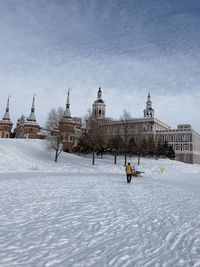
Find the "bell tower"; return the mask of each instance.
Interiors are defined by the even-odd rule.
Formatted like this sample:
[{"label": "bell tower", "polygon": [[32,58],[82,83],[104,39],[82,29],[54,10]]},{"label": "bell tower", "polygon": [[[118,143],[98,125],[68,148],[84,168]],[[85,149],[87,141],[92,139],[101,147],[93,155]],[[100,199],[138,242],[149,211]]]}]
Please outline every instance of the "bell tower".
[{"label": "bell tower", "polygon": [[93,108],[93,117],[95,117],[99,119],[104,118],[105,118],[105,112],[106,106],[103,100],[102,99],[102,94],[101,87],[99,87],[99,89],[97,93],[97,100],[94,101]]},{"label": "bell tower", "polygon": [[152,103],[150,93],[148,93],[148,95],[146,105],[146,109],[144,109],[144,117],[152,117],[153,119],[154,115],[154,109],[152,107]]}]

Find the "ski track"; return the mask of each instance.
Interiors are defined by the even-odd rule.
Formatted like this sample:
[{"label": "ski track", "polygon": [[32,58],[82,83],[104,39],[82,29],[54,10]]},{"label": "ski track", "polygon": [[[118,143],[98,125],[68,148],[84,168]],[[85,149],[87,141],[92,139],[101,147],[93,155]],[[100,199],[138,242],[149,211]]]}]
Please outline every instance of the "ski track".
[{"label": "ski track", "polygon": [[124,175],[80,174],[78,178],[77,174],[53,174],[49,175],[45,173],[36,174],[32,173],[26,174],[26,179],[18,179],[14,173],[10,173],[5,181],[4,174],[0,174],[0,203],[0,267],[21,266],[110,266],[118,267],[137,266],[200,266],[200,218],[199,214],[200,200],[198,195],[194,196],[192,192],[181,186],[168,184],[164,181],[157,182],[149,178],[135,179],[131,184],[127,184]]}]

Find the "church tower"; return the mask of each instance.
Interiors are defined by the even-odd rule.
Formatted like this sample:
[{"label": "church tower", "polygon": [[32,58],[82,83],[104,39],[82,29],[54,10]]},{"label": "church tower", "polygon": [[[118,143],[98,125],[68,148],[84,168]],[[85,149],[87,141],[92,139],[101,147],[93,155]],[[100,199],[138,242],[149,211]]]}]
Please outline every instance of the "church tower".
[{"label": "church tower", "polygon": [[152,103],[150,93],[148,93],[148,95],[146,105],[146,109],[144,109],[144,117],[152,117],[153,119],[154,115],[154,109],[152,107]]},{"label": "church tower", "polygon": [[8,98],[6,107],[6,111],[4,115],[4,116],[0,122],[0,137],[3,138],[10,138],[10,137],[12,126],[13,125],[11,121],[10,122],[9,106],[9,96]]},{"label": "church tower", "polygon": [[103,100],[102,99],[102,94],[101,87],[99,87],[99,89],[97,93],[97,101],[96,99],[93,105],[93,116],[99,119],[104,118],[105,118],[105,112],[106,106]]}]

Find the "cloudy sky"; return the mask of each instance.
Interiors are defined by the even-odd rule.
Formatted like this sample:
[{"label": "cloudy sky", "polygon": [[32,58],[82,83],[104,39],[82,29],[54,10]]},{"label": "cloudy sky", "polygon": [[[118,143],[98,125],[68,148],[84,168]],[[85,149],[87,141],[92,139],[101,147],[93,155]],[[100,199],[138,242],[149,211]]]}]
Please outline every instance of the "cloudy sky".
[{"label": "cloudy sky", "polygon": [[7,96],[11,94],[10,105],[10,113],[12,121],[16,124],[16,119],[23,114],[30,115],[32,96],[36,93],[36,117],[38,122],[43,125],[51,108],[61,106],[65,107],[67,89],[69,85],[73,89],[70,93],[71,101],[71,112],[73,116],[83,116],[96,98],[98,87],[102,86],[103,96],[107,106],[106,115],[110,117],[119,118],[125,108],[134,117],[142,117],[148,92],[151,93],[155,117],[173,127],[180,123],[191,123],[193,128],[200,132],[199,106],[200,98],[200,0],[74,0],[1,0],[0,5],[0,118],[4,115]]}]

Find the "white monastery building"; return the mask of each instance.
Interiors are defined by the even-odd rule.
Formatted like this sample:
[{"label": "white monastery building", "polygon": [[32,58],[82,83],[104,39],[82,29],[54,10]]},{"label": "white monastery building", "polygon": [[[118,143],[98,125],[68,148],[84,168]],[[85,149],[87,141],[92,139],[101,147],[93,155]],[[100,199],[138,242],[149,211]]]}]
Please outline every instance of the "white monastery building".
[{"label": "white monastery building", "polygon": [[[160,139],[163,143],[166,140],[170,146],[171,144],[176,154],[176,160],[188,163],[196,163],[200,164],[200,135],[194,130],[190,124],[179,124],[176,129],[170,129],[172,128],[154,117],[155,112],[152,106],[151,96],[149,92],[147,99],[146,107],[143,112],[144,112],[144,118],[135,118],[128,120],[128,129],[127,135],[129,140],[132,136],[137,140],[138,136],[142,135],[147,137],[151,135],[157,143]],[[101,131],[104,136],[105,140],[109,140],[112,136],[119,135],[124,136],[124,129],[123,124],[127,122],[119,120],[113,120],[106,117],[106,106],[102,98],[102,92],[100,87],[97,96],[97,100],[94,101],[93,108],[93,115],[99,119],[101,127]]]}]

